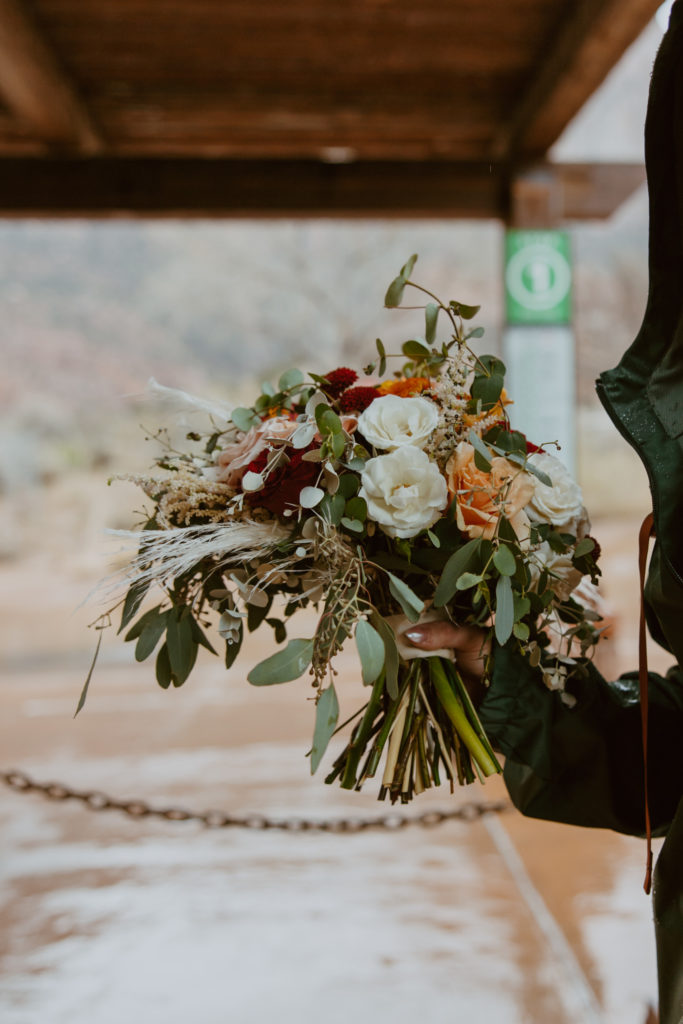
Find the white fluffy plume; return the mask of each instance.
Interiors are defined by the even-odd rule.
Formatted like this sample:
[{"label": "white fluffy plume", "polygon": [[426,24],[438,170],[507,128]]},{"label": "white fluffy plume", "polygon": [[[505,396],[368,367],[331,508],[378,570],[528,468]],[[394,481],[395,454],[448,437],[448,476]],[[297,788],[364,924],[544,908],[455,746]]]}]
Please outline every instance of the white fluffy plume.
[{"label": "white fluffy plume", "polygon": [[121,587],[154,582],[162,583],[176,578],[207,557],[218,557],[218,563],[231,563],[235,554],[241,563],[266,555],[278,544],[290,535],[286,527],[274,522],[264,523],[243,520],[232,523],[224,523],[163,530],[132,531],[118,530],[107,531],[110,535],[125,540],[125,547],[137,549],[137,554],[125,569],[102,582],[106,596],[118,591]]},{"label": "white fluffy plume", "polygon": [[226,404],[208,401],[183,390],[162,385],[151,376],[147,383],[143,397],[157,400],[165,410],[174,415],[183,415],[201,412],[220,422],[230,423],[232,408]]}]

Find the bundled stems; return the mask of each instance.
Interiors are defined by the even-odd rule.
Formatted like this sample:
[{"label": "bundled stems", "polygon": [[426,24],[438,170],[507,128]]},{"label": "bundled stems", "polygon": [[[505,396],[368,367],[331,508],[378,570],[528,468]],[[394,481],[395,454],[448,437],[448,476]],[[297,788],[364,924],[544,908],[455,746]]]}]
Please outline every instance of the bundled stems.
[{"label": "bundled stems", "polygon": [[383,754],[385,758],[379,798],[405,802],[425,789],[440,784],[440,763],[449,780],[465,784],[501,771],[500,767],[463,682],[452,663],[439,657],[412,660],[402,675],[398,695],[394,698],[389,695],[383,674],[376,680],[361,720],[355,726],[350,741],[335,762],[326,782],[331,783],[339,779],[342,789],[361,789],[365,780],[376,775]]}]

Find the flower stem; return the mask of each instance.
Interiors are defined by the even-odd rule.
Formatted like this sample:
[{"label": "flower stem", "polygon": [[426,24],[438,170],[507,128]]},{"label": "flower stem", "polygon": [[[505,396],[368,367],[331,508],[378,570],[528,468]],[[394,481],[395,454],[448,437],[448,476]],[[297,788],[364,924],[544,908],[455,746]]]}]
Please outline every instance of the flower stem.
[{"label": "flower stem", "polygon": [[461,702],[453,691],[443,666],[441,657],[429,657],[430,677],[444,710],[453,724],[459,736],[476,762],[484,776],[489,776],[500,772],[501,768],[497,761],[490,756],[469,721]]}]

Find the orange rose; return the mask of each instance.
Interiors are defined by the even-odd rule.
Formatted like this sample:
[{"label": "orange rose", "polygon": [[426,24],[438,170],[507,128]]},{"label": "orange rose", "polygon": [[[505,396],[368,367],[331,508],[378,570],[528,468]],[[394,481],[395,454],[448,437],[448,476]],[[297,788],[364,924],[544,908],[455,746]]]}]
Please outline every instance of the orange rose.
[{"label": "orange rose", "polygon": [[520,540],[527,540],[529,532],[529,521],[524,509],[534,493],[534,484],[530,475],[503,457],[492,458],[490,472],[480,471],[474,463],[474,447],[466,442],[461,442],[447,463],[445,473],[449,491],[449,498],[456,501],[456,520],[459,529],[473,538],[482,536],[488,538],[494,537],[501,512],[505,515]]},{"label": "orange rose", "polygon": [[406,397],[416,395],[427,389],[431,386],[431,379],[422,377],[414,377],[410,378],[404,378],[386,381],[378,386],[378,390],[383,394],[393,394],[402,397]]}]

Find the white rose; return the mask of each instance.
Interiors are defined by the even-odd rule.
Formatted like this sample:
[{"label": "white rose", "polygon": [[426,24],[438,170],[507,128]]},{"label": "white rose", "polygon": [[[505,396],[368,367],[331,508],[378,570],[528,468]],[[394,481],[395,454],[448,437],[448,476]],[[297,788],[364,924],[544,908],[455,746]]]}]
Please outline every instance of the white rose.
[{"label": "white rose", "polygon": [[372,446],[379,449],[394,450],[407,444],[422,449],[438,424],[439,416],[438,409],[435,403],[423,397],[401,397],[390,394],[374,400],[358,419],[358,429]]},{"label": "white rose", "polygon": [[414,446],[405,445],[392,452],[368,460],[362,473],[359,494],[366,501],[369,518],[378,523],[385,533],[392,537],[408,538],[433,525],[446,505],[448,498],[446,482],[438,468],[423,451]]},{"label": "white rose", "polygon": [[529,566],[532,580],[530,589],[535,590],[543,568],[548,571],[548,588],[554,592],[562,601],[567,600],[582,578],[582,573],[571,563],[571,552],[562,553],[554,552],[547,542],[543,542],[534,552],[534,557]]},{"label": "white rose", "polygon": [[528,462],[547,475],[552,481],[551,487],[534,476],[534,493],[526,508],[526,512],[532,522],[545,522],[579,537],[586,535],[590,528],[590,523],[584,506],[581,489],[562,462],[554,456],[541,452],[530,454]]}]

